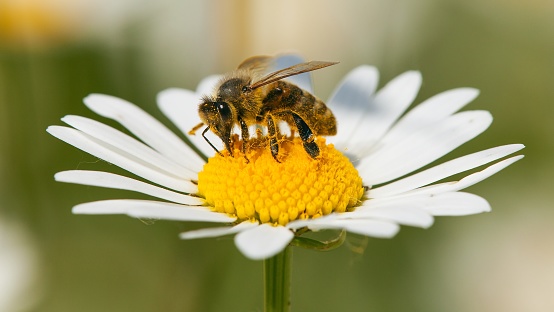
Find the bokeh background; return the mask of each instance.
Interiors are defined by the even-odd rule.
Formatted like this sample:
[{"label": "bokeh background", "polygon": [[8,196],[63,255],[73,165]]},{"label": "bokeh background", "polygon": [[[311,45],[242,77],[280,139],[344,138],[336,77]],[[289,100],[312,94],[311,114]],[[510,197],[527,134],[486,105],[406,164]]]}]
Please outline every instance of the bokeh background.
[{"label": "bokeh background", "polygon": [[434,226],[427,230],[404,227],[393,240],[367,239],[351,236],[342,248],[328,253],[294,249],[292,297],[294,311],[554,311],[554,187],[554,2],[549,0],[444,0],[298,1],[56,0],[0,0],[0,311],[136,311],[262,311],[262,264],[242,257],[230,238],[180,241],[176,235],[191,225],[165,221],[145,222],[122,216],[72,216],[71,206],[92,200],[139,196],[131,193],[53,182],[54,172],[79,168],[118,171],[110,165],[49,136],[44,130],[68,113],[104,120],[86,109],[81,99],[91,92],[107,93],[130,100],[175,129],[155,106],[156,93],[171,86],[194,89],[202,77],[231,70],[242,60],[250,55],[295,51],[309,59],[338,60],[341,64],[315,74],[315,94],[325,100],[344,74],[360,64],[373,64],[381,70],[381,85],[406,70],[421,70],[424,82],[416,103],[444,90],[466,86],[481,89],[481,96],[465,109],[489,109],[496,119],[487,132],[453,152],[448,158],[503,144],[524,143],[526,158],[469,190],[490,200],[492,213],[460,218],[438,218]]}]

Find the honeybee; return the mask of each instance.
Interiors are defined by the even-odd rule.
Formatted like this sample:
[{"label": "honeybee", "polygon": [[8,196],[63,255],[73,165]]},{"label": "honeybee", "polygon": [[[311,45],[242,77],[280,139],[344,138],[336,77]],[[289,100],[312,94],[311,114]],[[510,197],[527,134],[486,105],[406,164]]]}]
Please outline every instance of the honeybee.
[{"label": "honeybee", "polygon": [[232,138],[232,130],[235,125],[240,126],[243,143],[242,150],[244,154],[249,136],[249,126],[256,124],[267,127],[270,150],[274,159],[278,161],[279,146],[277,136],[279,132],[278,121],[286,121],[293,131],[298,131],[305,150],[313,159],[319,155],[319,149],[315,141],[317,135],[335,135],[337,130],[336,121],[334,115],[324,102],[292,83],[283,81],[284,78],[319,69],[339,63],[337,62],[312,61],[298,64],[264,75],[263,71],[271,64],[273,58],[268,56],[254,56],[243,61],[236,70],[226,75],[215,88],[213,95],[207,95],[203,97],[198,109],[199,115],[202,122],[191,130],[191,135],[202,126],[207,125],[201,135],[215,151],[222,155],[206,137],[205,133],[210,130],[222,140],[228,153],[233,157]]}]

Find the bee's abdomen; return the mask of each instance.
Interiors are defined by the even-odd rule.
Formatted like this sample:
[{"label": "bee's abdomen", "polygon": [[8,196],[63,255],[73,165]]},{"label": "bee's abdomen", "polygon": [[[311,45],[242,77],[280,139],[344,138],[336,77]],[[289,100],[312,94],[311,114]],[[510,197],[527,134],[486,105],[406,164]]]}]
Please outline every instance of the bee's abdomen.
[{"label": "bee's abdomen", "polygon": [[306,121],[312,129],[313,132],[317,135],[335,135],[337,131],[336,120],[331,110],[327,107],[325,103],[311,94],[306,91],[303,91],[302,103],[303,109],[305,111],[304,115],[307,120]]},{"label": "bee's abdomen", "polygon": [[293,84],[284,81],[280,81],[270,87],[263,101],[264,105],[260,113],[260,117],[265,116],[266,113],[271,113],[275,115],[279,118],[286,121],[290,124],[294,124],[290,113],[296,113],[308,126],[315,135],[335,135],[337,130],[335,117],[329,108],[320,100],[308,92]]}]

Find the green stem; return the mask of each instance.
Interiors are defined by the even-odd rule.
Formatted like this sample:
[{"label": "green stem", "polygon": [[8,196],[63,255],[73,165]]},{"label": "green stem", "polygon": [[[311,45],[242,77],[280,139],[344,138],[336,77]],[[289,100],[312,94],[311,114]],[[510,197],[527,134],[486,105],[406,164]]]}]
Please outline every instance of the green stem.
[{"label": "green stem", "polygon": [[264,306],[264,312],[289,312],[291,304],[290,297],[291,266],[292,250],[290,246],[277,255],[269,259],[264,260]]}]

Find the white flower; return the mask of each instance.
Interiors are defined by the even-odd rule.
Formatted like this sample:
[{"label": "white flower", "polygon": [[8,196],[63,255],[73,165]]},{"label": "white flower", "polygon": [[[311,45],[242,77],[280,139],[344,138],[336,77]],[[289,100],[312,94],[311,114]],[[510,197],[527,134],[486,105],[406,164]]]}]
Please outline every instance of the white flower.
[{"label": "white flower", "polygon": [[[421,74],[411,71],[400,75],[377,92],[378,72],[374,67],[361,66],[349,73],[326,103],[335,114],[338,125],[338,135],[326,139],[349,158],[357,170],[365,187],[365,193],[357,207],[340,213],[331,213],[318,217],[280,222],[265,222],[221,212],[210,206],[198,194],[198,173],[202,171],[205,161],[177,136],[158,121],[133,104],[108,95],[92,94],[84,99],[85,104],[97,114],[118,121],[141,141],[94,120],[78,116],[65,116],[62,120],[72,127],[50,126],[47,131],[56,137],[82,150],[131,172],[147,182],[106,172],[75,170],[61,172],[54,175],[57,181],[136,191],[162,200],[158,201],[123,199],[96,201],[75,206],[72,211],[77,214],[126,214],[133,217],[188,221],[204,221],[226,224],[221,227],[213,227],[182,233],[180,237],[186,239],[221,236],[235,234],[235,244],[244,255],[252,259],[265,259],[278,253],[290,243],[298,229],[307,228],[311,230],[338,229],[373,237],[391,238],[399,231],[399,224],[426,228],[432,225],[435,216],[459,216],[491,211],[486,200],[476,195],[459,191],[490,176],[523,157],[519,155],[499,160],[525,147],[520,144],[500,146],[457,158],[414,174],[408,175],[438,159],[483,132],[492,123],[492,116],[486,111],[458,111],[478,95],[478,91],[470,88],[455,89],[438,94],[405,113],[421,86]],[[191,136],[186,133],[200,121],[196,110],[200,96],[210,92],[218,78],[213,76],[201,82],[196,92],[179,89],[168,89],[158,94],[158,105],[163,112],[201,152],[212,157],[215,153],[200,135]],[[496,162],[457,181],[435,183],[450,176],[492,163]],[[305,76],[294,77],[305,89],[310,89]],[[214,136],[210,142],[220,142]]]}]

